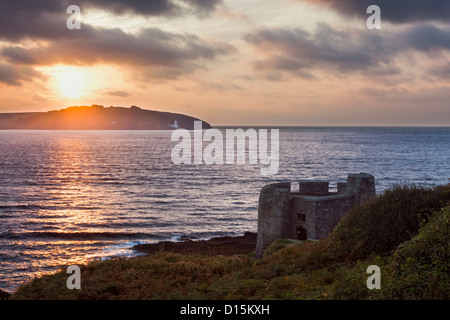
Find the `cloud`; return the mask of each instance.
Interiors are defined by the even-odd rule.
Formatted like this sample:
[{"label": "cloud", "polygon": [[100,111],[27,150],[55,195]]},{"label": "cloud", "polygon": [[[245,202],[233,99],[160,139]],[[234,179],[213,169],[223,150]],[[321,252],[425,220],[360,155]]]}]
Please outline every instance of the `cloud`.
[{"label": "cloud", "polygon": [[69,4],[76,4],[83,8],[102,8],[115,14],[130,13],[145,15],[168,15],[179,14],[187,10],[203,15],[213,11],[220,4],[222,0],[157,0],[153,1],[141,0],[79,0],[75,1],[31,0],[19,0],[15,1],[0,1],[0,40],[4,40],[4,45],[0,47],[0,57],[7,61],[9,66],[3,66],[3,81],[15,86],[27,78],[14,72],[11,65],[43,66],[55,64],[90,65],[105,63],[127,66],[139,66],[138,73],[145,78],[172,79],[184,74],[191,73],[199,69],[206,69],[207,62],[237,51],[234,47],[223,42],[205,41],[194,35],[170,33],[156,28],[144,28],[135,34],[127,33],[118,27],[110,29],[83,24],[81,30],[69,30],[66,26],[66,9]]},{"label": "cloud", "polygon": [[305,78],[315,78],[308,70],[317,67],[332,69],[336,69],[340,72],[347,72],[375,67],[381,63],[388,63],[390,59],[388,55],[383,54],[382,40],[378,34],[353,34],[336,30],[326,23],[320,23],[314,33],[309,33],[301,29],[288,29],[282,28],[264,29],[245,35],[244,40],[251,44],[267,57],[263,60],[255,61],[253,66],[258,70],[274,70],[286,72]]},{"label": "cloud", "polygon": [[325,23],[319,23],[315,31],[310,32],[297,28],[292,29],[282,28],[260,29],[244,36],[244,40],[256,48],[262,59],[255,59],[253,63],[254,69],[266,72],[266,77],[276,81],[285,79],[279,73],[289,74],[293,76],[309,79],[315,79],[314,70],[320,69],[328,73],[332,72],[336,75],[354,72],[363,72],[367,75],[377,76],[397,75],[401,73],[400,69],[396,66],[395,61],[399,54],[421,52],[428,54],[450,50],[450,29],[433,25],[428,23],[413,25],[407,28],[396,29],[388,33],[370,33],[359,30],[340,31]]},{"label": "cloud", "polygon": [[43,76],[37,71],[32,68],[25,66],[17,66],[7,63],[0,62],[0,82],[10,85],[17,86],[21,86],[23,81],[28,81],[32,80],[36,78],[43,78]]},{"label": "cloud", "polygon": [[395,23],[400,23],[433,21],[450,22],[450,1],[446,0],[434,0],[430,1],[422,0],[417,0],[413,1],[409,0],[327,0],[296,0],[300,1],[312,3],[317,5],[328,6],[343,14],[367,19],[368,16],[366,12],[367,8],[371,5],[377,5],[381,8],[382,19]]},{"label": "cloud", "polygon": [[48,102],[50,101],[46,98],[38,94],[34,94],[32,97],[32,101],[33,99],[34,101],[42,103],[43,102]]},{"label": "cloud", "polygon": [[28,65],[37,64],[38,62],[37,58],[33,56],[32,51],[21,47],[13,46],[15,47],[7,47],[3,48],[0,52],[2,56],[7,58],[12,61],[15,62],[26,64]]},{"label": "cloud", "polygon": [[187,3],[194,12],[199,14],[202,15],[208,14],[216,10],[216,9],[222,2],[222,0],[182,0],[186,3]]},{"label": "cloud", "polygon": [[236,50],[230,45],[218,42],[214,43],[204,41],[195,35],[170,33],[156,28],[141,29],[137,34],[127,33],[118,28],[110,29],[87,27],[75,32],[80,33],[75,37],[68,37],[57,41],[51,42],[47,45],[28,48],[15,46],[2,48],[1,54],[14,62],[44,65],[59,63],[86,65],[102,62],[111,62],[120,64],[141,65],[161,65],[170,67],[181,67],[183,62],[201,59],[213,59],[220,55],[232,53]]},{"label": "cloud", "polygon": [[2,63],[0,63],[0,82],[2,82],[11,85],[20,85],[20,75],[16,70],[15,68],[10,65]]},{"label": "cloud", "polygon": [[221,9],[217,10],[217,16],[230,20],[234,21],[239,22],[251,23],[251,19],[248,16],[248,15],[241,11],[236,10],[232,10],[226,7],[222,7]]},{"label": "cloud", "polygon": [[4,47],[0,53],[12,63],[16,63],[42,66],[56,64],[81,65],[91,65],[99,63],[109,63],[128,66],[138,66],[140,71],[148,73],[151,77],[164,78],[175,78],[180,75],[193,72],[198,69],[203,69],[205,62],[215,59],[220,56],[235,53],[236,49],[230,45],[220,42],[207,42],[194,35],[170,33],[156,28],[141,29],[138,34],[129,34],[118,28],[112,29],[97,28],[86,26],[80,30],[76,30],[77,35],[50,42],[46,45],[27,48],[16,46]]},{"label": "cloud", "polygon": [[131,95],[127,92],[122,90],[107,90],[109,91],[104,91],[98,92],[101,94],[111,96],[124,97],[128,97]]},{"label": "cloud", "polygon": [[[55,40],[67,37],[73,37],[77,35],[66,28],[66,21],[68,17],[66,10],[69,5],[77,5],[81,8],[82,12],[91,8],[95,8],[116,14],[130,14],[146,16],[165,16],[170,17],[183,15],[188,13],[203,16],[207,15],[214,11],[222,2],[222,0],[110,0],[64,0],[60,1],[48,0],[18,0],[12,1],[0,0],[0,39],[12,40],[25,39],[50,39]],[[81,25],[85,27],[86,23]]]},{"label": "cloud", "polygon": [[446,50],[450,49],[450,28],[440,28],[434,25],[430,24],[422,24],[420,25],[414,25],[406,30],[399,33],[397,37],[399,44],[409,48],[426,52],[436,50]]},{"label": "cloud", "polygon": [[202,15],[208,14],[214,11],[218,5],[222,3],[222,0],[142,0],[77,0],[70,4],[77,4],[81,7],[91,7],[100,8],[107,11],[111,11],[117,14],[130,13],[147,16],[166,15],[179,15],[188,13],[192,13]]},{"label": "cloud", "polygon": [[82,8],[99,8],[117,14],[131,13],[149,16],[171,15],[179,12],[179,8],[173,1],[167,0],[152,0],[150,1],[142,0],[82,0],[78,0],[72,2]]},{"label": "cloud", "polygon": [[123,14],[128,13],[149,16],[154,16],[193,13],[191,12],[211,13],[222,3],[222,0],[129,0],[61,0],[57,1],[53,0],[13,0],[15,1],[1,0],[0,7],[3,11],[11,14],[24,13],[28,14],[33,13],[37,15],[44,12],[49,13],[55,13],[66,14],[66,10],[69,5],[77,5],[83,10],[93,8],[100,9],[117,14]]},{"label": "cloud", "polygon": [[450,63],[447,63],[447,64],[436,66],[429,68],[429,74],[430,74],[439,79],[448,80],[450,80]]}]

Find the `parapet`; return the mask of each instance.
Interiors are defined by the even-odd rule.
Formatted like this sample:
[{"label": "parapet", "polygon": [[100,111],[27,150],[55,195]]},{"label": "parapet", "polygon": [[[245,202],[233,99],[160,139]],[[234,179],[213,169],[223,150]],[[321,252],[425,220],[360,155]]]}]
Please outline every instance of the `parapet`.
[{"label": "parapet", "polygon": [[307,181],[303,180],[299,182],[299,190],[300,194],[305,195],[325,195],[329,194],[329,182],[325,181]]},{"label": "parapet", "polygon": [[355,194],[356,201],[358,205],[367,199],[375,195],[375,180],[374,176],[370,175],[370,174],[362,172],[358,174],[349,174],[347,180],[347,193]]}]

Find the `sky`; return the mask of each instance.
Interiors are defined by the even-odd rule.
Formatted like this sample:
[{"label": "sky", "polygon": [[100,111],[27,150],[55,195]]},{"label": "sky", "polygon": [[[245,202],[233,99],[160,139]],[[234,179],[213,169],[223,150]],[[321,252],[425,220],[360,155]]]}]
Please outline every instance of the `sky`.
[{"label": "sky", "polygon": [[[36,112],[55,110],[77,105],[136,106],[146,109],[181,113],[197,117],[213,125],[260,126],[450,126],[450,1],[446,0],[120,0],[0,0],[0,112]],[[372,15],[366,12],[369,5],[378,5],[381,10],[381,29],[369,30],[365,22]],[[76,4],[81,10],[80,21],[81,29],[67,29],[67,20],[72,18],[66,8]]]}]

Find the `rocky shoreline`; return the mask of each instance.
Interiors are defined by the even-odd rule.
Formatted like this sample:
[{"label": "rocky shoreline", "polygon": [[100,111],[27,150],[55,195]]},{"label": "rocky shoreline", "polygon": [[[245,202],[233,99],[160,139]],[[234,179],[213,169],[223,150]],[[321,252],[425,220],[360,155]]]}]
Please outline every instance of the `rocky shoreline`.
[{"label": "rocky shoreline", "polygon": [[153,254],[159,252],[169,252],[183,254],[198,254],[210,256],[219,255],[230,256],[240,254],[248,254],[255,250],[257,235],[256,233],[247,232],[242,236],[233,237],[229,236],[212,238],[208,240],[201,240],[183,239],[177,242],[173,241],[165,241],[149,244],[140,244],[133,246],[133,249],[142,253]]},{"label": "rocky shoreline", "polygon": [[[164,241],[148,244],[137,244],[131,248],[137,252],[151,255],[160,252],[168,252],[182,254],[194,254],[209,256],[214,256],[218,255],[227,256],[248,254],[254,251],[256,246],[257,237],[256,233],[247,232],[241,236],[231,236],[217,237],[206,240],[199,240],[183,237],[182,236],[181,241]],[[0,289],[0,300],[8,300],[11,294]]]},{"label": "rocky shoreline", "polygon": [[8,300],[10,295],[11,294],[7,292],[0,289],[0,300]]}]

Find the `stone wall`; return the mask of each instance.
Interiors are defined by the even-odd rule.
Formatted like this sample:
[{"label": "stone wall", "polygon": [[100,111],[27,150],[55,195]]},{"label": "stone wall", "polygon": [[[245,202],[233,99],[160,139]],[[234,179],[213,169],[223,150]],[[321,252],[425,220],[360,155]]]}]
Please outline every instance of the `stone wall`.
[{"label": "stone wall", "polygon": [[357,174],[349,174],[347,180],[347,192],[355,196],[356,204],[360,204],[369,198],[375,195],[375,179],[372,175],[365,173],[361,173]]},{"label": "stone wall", "polygon": [[276,240],[283,237],[288,236],[290,225],[290,202],[289,204],[291,184],[289,183],[275,183],[263,187],[260,194],[258,210],[258,231],[256,251],[255,253],[256,257],[261,258],[264,251],[269,246]]}]

